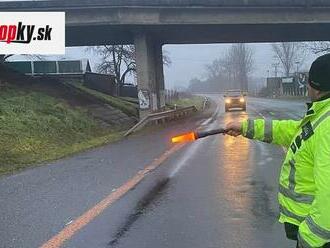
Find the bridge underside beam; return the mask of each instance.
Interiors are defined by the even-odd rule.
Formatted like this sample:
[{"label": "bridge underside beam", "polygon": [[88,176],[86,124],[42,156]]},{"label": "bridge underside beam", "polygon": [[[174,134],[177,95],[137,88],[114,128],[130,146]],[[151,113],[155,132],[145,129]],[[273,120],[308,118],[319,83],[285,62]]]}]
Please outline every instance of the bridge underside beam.
[{"label": "bridge underside beam", "polygon": [[66,34],[66,46],[84,46],[93,45],[116,44],[134,44],[134,33],[139,32],[146,32],[158,38],[164,44],[195,44],[218,43],[253,42],[312,41],[326,41],[330,40],[330,23],[317,23],[313,24],[276,24],[222,25],[153,25],[149,26],[109,25],[67,27]]},{"label": "bridge underside beam", "polygon": [[137,7],[135,6],[144,7],[202,7],[200,6],[208,7],[275,7],[281,6],[286,7],[304,7],[319,6],[321,7],[326,6],[330,6],[330,3],[325,0],[252,0],[246,1],[248,0],[114,0],[110,1],[106,0],[72,0],[68,1],[64,0],[54,0],[49,3],[45,2],[37,3],[29,1],[19,2],[0,3],[0,8],[2,5],[8,8],[23,8],[27,9],[36,7],[43,8],[55,8],[64,7],[68,8],[77,7],[90,7],[100,6],[105,7]]}]

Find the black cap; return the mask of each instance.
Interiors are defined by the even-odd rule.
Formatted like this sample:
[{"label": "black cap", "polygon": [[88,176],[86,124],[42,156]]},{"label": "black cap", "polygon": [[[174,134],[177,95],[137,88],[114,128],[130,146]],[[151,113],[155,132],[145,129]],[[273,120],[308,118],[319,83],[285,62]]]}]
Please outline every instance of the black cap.
[{"label": "black cap", "polygon": [[321,56],[314,61],[310,69],[309,74],[309,82],[312,88],[322,91],[330,91],[330,54],[326,54],[326,55]]}]

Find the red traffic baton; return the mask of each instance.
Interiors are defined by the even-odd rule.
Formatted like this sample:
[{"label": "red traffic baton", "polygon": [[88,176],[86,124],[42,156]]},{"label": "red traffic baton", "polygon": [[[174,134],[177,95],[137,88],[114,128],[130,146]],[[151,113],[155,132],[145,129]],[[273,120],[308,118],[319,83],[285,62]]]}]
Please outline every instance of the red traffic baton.
[{"label": "red traffic baton", "polygon": [[201,138],[203,138],[214,135],[227,133],[226,132],[226,130],[222,128],[218,129],[206,131],[194,132],[191,132],[177,136],[173,137],[172,139],[172,143],[176,143],[191,142]]}]

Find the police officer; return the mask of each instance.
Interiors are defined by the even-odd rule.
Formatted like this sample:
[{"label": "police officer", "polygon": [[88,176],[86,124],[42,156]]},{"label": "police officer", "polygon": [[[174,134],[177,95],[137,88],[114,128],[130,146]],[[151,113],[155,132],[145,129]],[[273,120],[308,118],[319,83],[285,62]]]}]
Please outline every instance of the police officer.
[{"label": "police officer", "polygon": [[232,122],[226,125],[226,133],[233,136],[237,136],[242,135],[247,138],[283,146],[289,149],[281,169],[279,184],[279,190],[278,197],[280,209],[280,216],[279,221],[284,224],[287,237],[293,240],[297,240],[297,247],[307,248],[312,247],[330,247],[330,53],[320,57],[314,61],[310,69],[309,75],[308,92],[312,102],[308,104],[308,109],[303,119],[298,121],[292,120],[279,120],[251,119],[241,122]]}]

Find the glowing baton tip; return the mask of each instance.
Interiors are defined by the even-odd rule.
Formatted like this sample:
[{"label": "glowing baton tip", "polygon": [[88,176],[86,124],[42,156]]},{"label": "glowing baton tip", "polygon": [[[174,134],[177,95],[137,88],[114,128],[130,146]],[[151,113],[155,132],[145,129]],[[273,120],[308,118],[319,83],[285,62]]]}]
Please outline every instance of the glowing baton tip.
[{"label": "glowing baton tip", "polygon": [[196,140],[196,136],[194,132],[190,132],[192,133],[188,133],[183,135],[177,136],[172,138],[172,143],[180,143],[194,141]]}]

